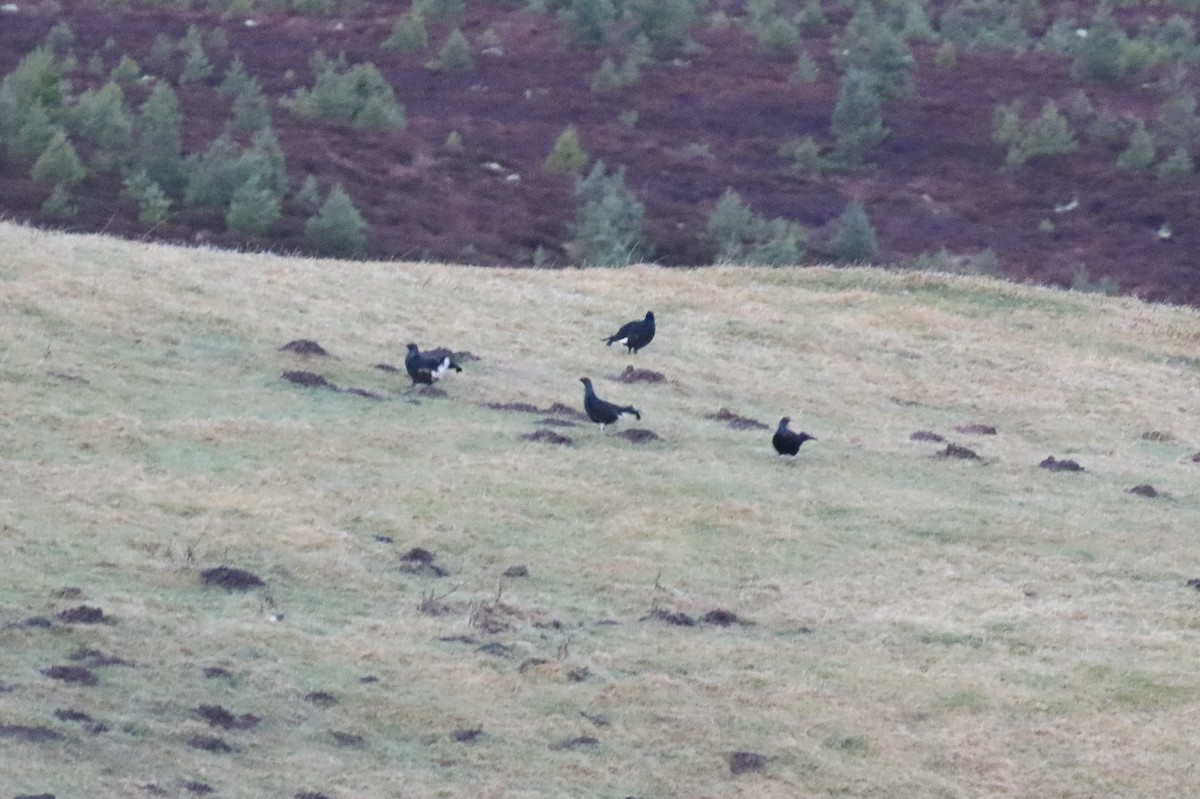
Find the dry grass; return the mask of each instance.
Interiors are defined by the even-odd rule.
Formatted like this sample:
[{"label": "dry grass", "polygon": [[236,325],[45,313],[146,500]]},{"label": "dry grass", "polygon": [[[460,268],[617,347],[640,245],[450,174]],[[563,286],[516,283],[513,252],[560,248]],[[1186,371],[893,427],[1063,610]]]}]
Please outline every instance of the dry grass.
[{"label": "dry grass", "polygon": [[[1200,512],[1195,476],[1198,316],[1194,311],[946,276],[823,269],[509,271],[412,264],[345,264],[156,247],[0,226],[5,479],[0,556],[0,724],[54,728],[63,740],[0,745],[6,791],[74,796],[193,795],[199,782],[226,796],[667,797],[1191,795],[1200,787],[1193,765],[1200,734],[1194,543]],[[662,441],[637,445],[591,427],[559,428],[576,446],[521,442],[541,417],[486,408],[488,401],[580,405],[583,373],[605,398],[636,404]],[[422,399],[373,363],[400,363],[407,340],[479,355],[443,384],[447,398]],[[723,407],[773,425],[785,413],[816,437],[792,466],[775,459],[766,433],[731,430],[704,417]],[[659,338],[635,358],[599,343],[612,327],[650,308],[659,316]],[[97,686],[62,683],[41,672],[92,649],[133,664],[95,667]],[[238,594],[203,585],[200,571],[220,564],[251,570],[267,587]],[[279,376],[294,368],[385,395],[383,400],[294,387]],[[648,617],[652,609],[698,617],[720,607],[753,624],[681,627]],[[933,457],[941,445],[908,441],[913,430],[934,430],[982,455],[976,463]],[[211,729],[194,711],[204,704],[263,719],[250,730]],[[335,357],[305,360],[276,350],[292,338],[316,339]],[[612,379],[630,362],[667,375],[662,384],[621,384]],[[82,603],[104,609],[104,624],[62,624],[55,615]],[[418,545],[434,553],[444,578],[400,559]],[[1087,472],[1053,474],[1036,467],[1047,455],[1078,460]],[[733,751],[764,754],[764,770],[730,774]],[[67,708],[108,726],[98,734],[53,715]],[[235,749],[225,754],[187,744],[213,734]],[[996,425],[996,437],[954,433],[967,422]],[[1143,482],[1166,495],[1150,500],[1126,492]],[[522,563],[529,577],[501,576]],[[452,733],[480,728],[467,744]]]}]

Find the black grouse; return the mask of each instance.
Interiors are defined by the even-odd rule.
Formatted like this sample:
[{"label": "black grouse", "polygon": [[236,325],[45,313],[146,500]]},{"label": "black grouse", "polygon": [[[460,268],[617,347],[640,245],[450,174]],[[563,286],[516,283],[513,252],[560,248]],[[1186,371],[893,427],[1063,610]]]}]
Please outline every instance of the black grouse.
[{"label": "black grouse", "polygon": [[777,429],[772,438],[773,447],[780,456],[796,456],[802,444],[806,441],[817,439],[803,432],[797,433],[788,429],[790,417],[783,417],[780,421]]},{"label": "black grouse", "polygon": [[600,426],[602,431],[607,425],[615,422],[626,415],[633,415],[640,421],[640,411],[632,406],[619,406],[615,404],[601,399],[595,394],[591,379],[587,377],[580,377],[581,381],[584,385],[584,408],[589,418]]},{"label": "black grouse", "polygon": [[426,355],[421,353],[415,343],[408,343],[407,348],[407,354],[405,358],[405,367],[414,384],[419,384],[431,385],[440,378],[450,369],[461,372],[461,367],[447,354]]},{"label": "black grouse", "polygon": [[608,346],[614,343],[625,344],[631,353],[636,353],[651,342],[655,334],[655,318],[652,311],[648,311],[644,319],[631,321],[622,325],[617,332],[605,340]]}]

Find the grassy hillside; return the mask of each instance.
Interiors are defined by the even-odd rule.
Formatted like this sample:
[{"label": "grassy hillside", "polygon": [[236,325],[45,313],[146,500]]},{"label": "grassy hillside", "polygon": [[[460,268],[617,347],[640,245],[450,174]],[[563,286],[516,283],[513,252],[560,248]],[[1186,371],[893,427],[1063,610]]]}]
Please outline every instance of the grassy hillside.
[{"label": "grassy hillside", "polygon": [[[426,265],[322,262],[162,247],[0,226],[4,480],[0,630],[0,764],[6,795],[296,797],[1146,796],[1194,793],[1200,698],[1194,534],[1200,523],[1196,357],[1200,318],[1191,310],[940,275],[828,269],[508,271]],[[605,398],[637,404],[659,441],[637,444],[591,426],[553,427],[574,446],[522,441],[546,415],[492,409],[487,403],[580,404],[585,373]],[[374,364],[400,364],[407,340],[476,354],[430,398]],[[763,430],[737,430],[705,417],[723,408],[772,425],[785,413],[816,438],[792,465],[778,461]],[[650,307],[659,318],[659,338],[633,358],[599,340]],[[204,584],[203,571],[223,565],[250,571],[266,584],[242,593]],[[300,368],[383,398],[292,386],[280,374]],[[923,429],[978,452],[979,462],[934,456],[947,445],[909,440]],[[306,359],[277,349],[294,338],[316,339],[333,357]],[[616,382],[627,363],[666,375],[659,384]],[[1053,473],[1037,467],[1049,455],[1081,463],[1084,473]],[[762,769],[731,773],[731,752],[762,754]],[[418,546],[448,575],[402,557]],[[723,626],[701,620],[717,609],[747,622]],[[995,425],[996,436],[954,432],[965,424]],[[1155,499],[1127,492],[1150,483]]]}]

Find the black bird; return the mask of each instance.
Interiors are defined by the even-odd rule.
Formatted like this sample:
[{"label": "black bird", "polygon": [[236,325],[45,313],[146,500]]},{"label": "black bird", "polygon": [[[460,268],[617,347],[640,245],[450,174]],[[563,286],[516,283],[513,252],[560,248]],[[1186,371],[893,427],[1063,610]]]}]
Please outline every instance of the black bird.
[{"label": "black bird", "polygon": [[606,345],[610,346],[614,343],[626,344],[629,353],[636,353],[651,342],[655,334],[655,318],[652,311],[648,311],[644,319],[631,321],[622,325],[616,333],[606,339]]},{"label": "black bird", "polygon": [[450,369],[461,372],[461,368],[449,354],[427,355],[421,354],[416,343],[408,343],[407,348],[407,354],[405,358],[405,367],[414,384],[419,384],[431,385],[440,378]]},{"label": "black bird", "polygon": [[777,429],[772,438],[772,444],[777,453],[781,456],[796,456],[802,444],[806,441],[817,439],[803,432],[797,433],[788,429],[790,417],[783,417],[780,421]]},{"label": "black bird", "polygon": [[580,377],[581,381],[584,385],[584,408],[589,418],[600,426],[601,430],[607,425],[615,422],[624,416],[633,415],[640,421],[640,411],[632,406],[619,406],[615,404],[601,399],[595,394],[591,379],[587,377]]}]

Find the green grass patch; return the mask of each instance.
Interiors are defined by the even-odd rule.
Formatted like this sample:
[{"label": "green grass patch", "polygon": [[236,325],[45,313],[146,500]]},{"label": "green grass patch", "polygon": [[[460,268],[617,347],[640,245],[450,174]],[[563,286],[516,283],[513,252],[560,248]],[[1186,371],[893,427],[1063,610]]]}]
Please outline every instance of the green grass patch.
[{"label": "green grass patch", "polygon": [[[0,724],[44,727],[64,737],[0,746],[9,792],[68,796],[186,794],[195,781],[228,795],[388,796],[403,773],[405,793],[421,796],[714,796],[733,790],[759,795],[1155,795],[1193,790],[1191,720],[1199,709],[1191,554],[1200,511],[1191,452],[1200,430],[1192,409],[1200,380],[1188,365],[1200,328],[1195,311],[951,276],[860,269],[486,270],[432,264],[314,261],[154,246],[1,225],[5,471],[0,600]],[[581,406],[583,373],[604,397],[641,408],[643,420],[601,433],[591,424],[557,428],[573,446],[524,441],[545,415],[491,409],[490,403]],[[375,364],[400,365],[407,341],[476,354],[431,397]],[[732,429],[708,417],[722,408],[773,426],[783,414],[816,438],[792,464],[775,456],[768,431]],[[660,318],[657,339],[635,358],[600,343],[614,324],[650,309]],[[934,457],[944,445],[909,440],[920,429],[979,451],[982,464]],[[244,591],[204,582],[206,569],[241,568],[263,582]],[[196,708],[213,705],[261,720],[248,728],[213,728]],[[290,369],[315,372],[345,391],[300,387],[281,378]],[[298,337],[318,340],[330,357],[302,357],[278,349]],[[1048,455],[1078,459],[1087,472],[1067,475],[1037,468]],[[629,362],[667,377],[656,385],[615,380]],[[731,752],[763,755],[763,769],[731,775]],[[630,426],[653,430],[662,440],[638,445],[617,435]],[[57,665],[87,669],[95,684],[65,680]],[[102,609],[98,624],[66,620],[82,606]],[[1146,482],[1166,496],[1150,499],[1127,492]],[[997,435],[957,432],[968,424],[995,425]]]}]

